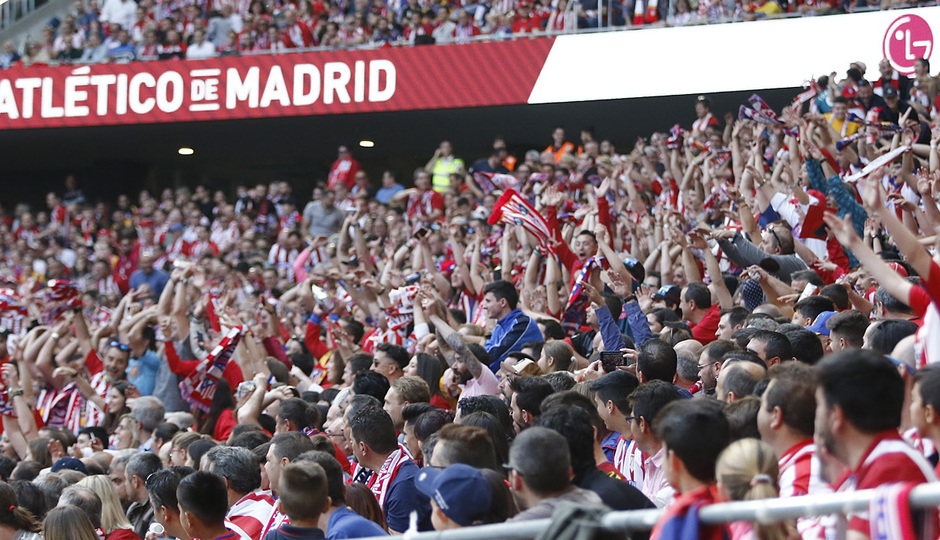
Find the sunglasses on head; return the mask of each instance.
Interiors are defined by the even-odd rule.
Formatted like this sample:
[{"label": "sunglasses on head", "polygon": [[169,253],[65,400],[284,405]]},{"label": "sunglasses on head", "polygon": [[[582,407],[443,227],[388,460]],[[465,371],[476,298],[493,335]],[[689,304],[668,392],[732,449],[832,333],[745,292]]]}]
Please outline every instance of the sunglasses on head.
[{"label": "sunglasses on head", "polygon": [[130,350],[129,346],[118,341],[111,341],[109,344],[110,347],[115,347],[125,352],[129,352]]}]

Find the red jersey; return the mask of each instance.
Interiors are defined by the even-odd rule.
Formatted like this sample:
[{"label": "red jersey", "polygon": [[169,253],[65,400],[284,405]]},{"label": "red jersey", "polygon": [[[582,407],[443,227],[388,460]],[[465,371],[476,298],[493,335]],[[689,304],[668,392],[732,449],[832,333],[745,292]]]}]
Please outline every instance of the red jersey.
[{"label": "red jersey", "polygon": [[225,525],[239,536],[240,540],[258,540],[262,539],[262,533],[276,507],[276,502],[270,491],[257,490],[245,495],[230,508],[226,516]]},{"label": "red jersey", "polygon": [[692,330],[693,338],[705,345],[717,339],[716,334],[720,317],[720,308],[716,302],[707,310],[703,318],[697,323],[693,323],[689,322],[689,325]]},{"label": "red jersey", "polygon": [[359,169],[359,165],[357,161],[351,158],[342,159],[338,159],[333,163],[328,176],[328,189],[334,189],[338,183],[343,183],[351,190],[355,183],[355,176]]},{"label": "red jersey", "polygon": [[305,48],[313,46],[315,42],[312,32],[307,25],[299,21],[293,25],[285,28],[283,41],[285,46],[289,48]]},{"label": "red jersey", "polygon": [[511,32],[514,34],[525,33],[530,33],[538,31],[541,29],[541,20],[532,14],[527,17],[524,17],[518,14],[513,20],[511,28]]},{"label": "red jersey", "polygon": [[[888,430],[879,434],[866,451],[857,468],[853,471],[846,471],[845,475],[851,475],[843,482],[848,491],[860,490],[874,488],[884,484],[900,482],[912,482],[919,483],[936,481],[937,477],[931,465],[924,456],[903,440],[896,430]],[[868,535],[870,531],[868,516],[868,511],[849,515],[849,529]]]}]

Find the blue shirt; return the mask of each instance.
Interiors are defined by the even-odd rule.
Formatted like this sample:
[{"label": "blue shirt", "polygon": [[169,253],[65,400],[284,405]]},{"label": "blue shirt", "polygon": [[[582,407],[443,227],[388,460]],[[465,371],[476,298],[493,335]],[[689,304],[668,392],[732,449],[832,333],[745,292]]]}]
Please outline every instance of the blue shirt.
[{"label": "blue shirt", "polygon": [[620,433],[613,431],[609,431],[601,443],[602,449],[609,462],[613,463],[614,459],[613,460],[617,445],[621,437]]},{"label": "blue shirt", "polygon": [[141,269],[137,269],[130,277],[129,284],[132,289],[136,289],[143,284],[147,284],[153,292],[154,300],[158,299],[162,293],[164,288],[169,280],[169,275],[161,270],[155,269],[149,274],[144,273]]},{"label": "blue shirt", "polygon": [[394,195],[398,193],[405,188],[401,185],[397,183],[389,188],[384,187],[380,189],[376,192],[375,199],[379,202],[383,204],[388,204]]},{"label": "blue shirt", "polygon": [[145,353],[138,358],[134,359],[130,359],[126,372],[128,381],[132,383],[140,392],[142,396],[147,396],[152,395],[156,384],[156,378],[161,364],[160,359],[154,351],[147,349]]},{"label": "blue shirt", "polygon": [[390,530],[401,532],[406,531],[409,525],[409,516],[412,511],[417,511],[419,531],[432,531],[430,499],[415,488],[415,479],[421,469],[412,461],[408,460],[401,465],[397,474],[390,485],[384,499],[384,511],[387,524]]},{"label": "blue shirt", "polygon": [[518,307],[499,320],[485,346],[491,360],[490,369],[495,373],[499,369],[501,361],[511,352],[521,351],[523,344],[532,341],[540,341],[544,339],[535,321],[526,315]]},{"label": "blue shirt", "polygon": [[318,539],[325,538],[324,533],[321,529],[317,528],[296,527],[289,524],[285,524],[278,528],[268,531],[264,540],[297,540]]},{"label": "blue shirt", "polygon": [[330,516],[327,527],[326,539],[340,539],[363,538],[375,536],[386,536],[387,534],[379,525],[372,521],[361,516],[348,507],[344,506],[335,509]]}]

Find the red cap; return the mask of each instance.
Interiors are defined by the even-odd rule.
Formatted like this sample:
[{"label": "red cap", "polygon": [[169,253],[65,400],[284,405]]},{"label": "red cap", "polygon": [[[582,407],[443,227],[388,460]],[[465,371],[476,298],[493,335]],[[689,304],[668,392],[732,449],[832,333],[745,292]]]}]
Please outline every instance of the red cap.
[{"label": "red cap", "polygon": [[903,277],[908,277],[909,275],[905,267],[900,264],[896,262],[887,262],[888,266],[892,268],[896,272]]}]

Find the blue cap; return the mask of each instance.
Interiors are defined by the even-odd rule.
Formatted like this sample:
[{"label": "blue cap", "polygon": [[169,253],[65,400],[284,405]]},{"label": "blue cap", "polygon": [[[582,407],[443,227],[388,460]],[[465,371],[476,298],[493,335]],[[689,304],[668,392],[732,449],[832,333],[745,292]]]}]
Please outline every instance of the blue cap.
[{"label": "blue cap", "polygon": [[67,456],[60,458],[52,465],[51,470],[54,473],[64,469],[74,470],[87,475],[87,470],[83,462],[76,458]]},{"label": "blue cap", "polygon": [[491,509],[492,493],[489,483],[484,477],[480,470],[466,464],[454,464],[442,470],[430,467],[423,468],[414,482],[418,490],[432,499],[447,517],[462,526],[469,526],[481,518]]},{"label": "blue cap", "polygon": [[813,323],[807,328],[817,334],[829,336],[830,332],[826,325],[827,321],[837,313],[834,311],[825,311],[818,314]]}]

